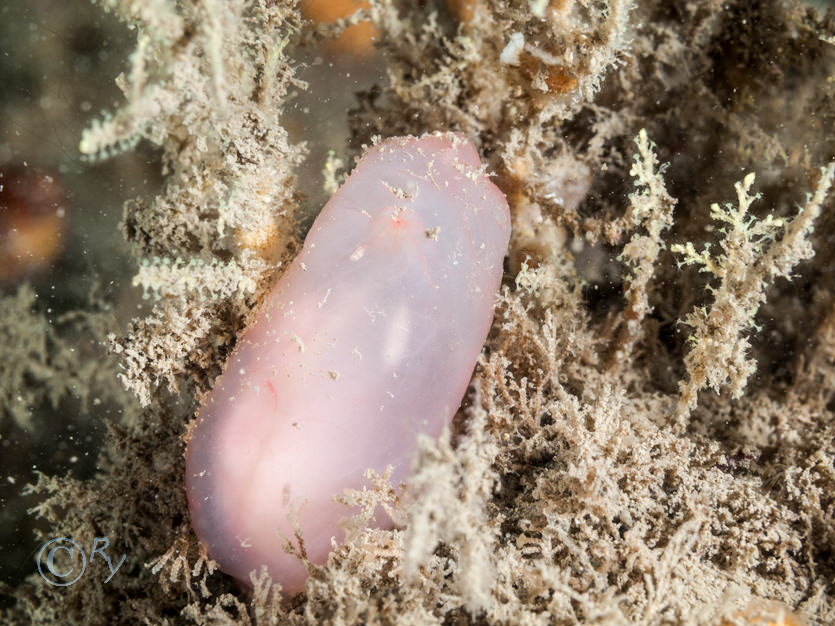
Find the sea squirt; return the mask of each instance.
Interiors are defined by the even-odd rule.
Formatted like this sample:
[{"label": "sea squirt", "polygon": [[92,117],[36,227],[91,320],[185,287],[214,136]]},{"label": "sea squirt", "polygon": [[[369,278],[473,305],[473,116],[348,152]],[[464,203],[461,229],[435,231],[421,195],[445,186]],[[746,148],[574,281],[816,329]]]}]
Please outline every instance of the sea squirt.
[{"label": "sea squirt", "polygon": [[510,232],[507,200],[485,173],[473,144],[459,133],[435,133],[418,137],[392,138],[370,148],[313,223],[301,251],[270,292],[253,323],[242,334],[219,379],[198,412],[186,451],[186,484],[193,527],[210,554],[226,572],[247,583],[251,572],[266,564],[274,581],[291,593],[302,589],[308,572],[298,559],[285,551],[286,538],[293,538],[295,514],[310,562],[325,563],[333,540],[345,538],[337,522],[352,512],[331,498],[347,488],[361,489],[367,467],[382,473],[391,464],[393,484],[407,479],[419,432],[436,437],[458,409],[491,324]]}]

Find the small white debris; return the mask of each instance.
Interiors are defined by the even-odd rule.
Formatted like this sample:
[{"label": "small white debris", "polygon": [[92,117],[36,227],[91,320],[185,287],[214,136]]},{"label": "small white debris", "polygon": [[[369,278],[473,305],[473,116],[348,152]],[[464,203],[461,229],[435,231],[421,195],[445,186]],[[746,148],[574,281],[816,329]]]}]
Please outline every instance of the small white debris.
[{"label": "small white debris", "polygon": [[397,198],[403,200],[412,200],[413,198],[412,194],[411,194],[404,189],[390,185],[390,184],[383,180],[379,181],[382,185],[384,187]]},{"label": "small white debris", "polygon": [[331,288],[328,288],[326,293],[323,299],[319,302],[318,303],[318,308],[322,308],[322,307],[326,302],[331,292]]},{"label": "small white debris", "polygon": [[545,17],[546,9],[549,3],[548,0],[530,0],[528,2],[531,13],[535,16],[541,19]]},{"label": "small white debris", "polygon": [[503,50],[500,55],[500,61],[505,64],[513,66],[518,66],[520,62],[519,57],[524,48],[525,44],[524,36],[519,31],[511,35],[510,40]]}]

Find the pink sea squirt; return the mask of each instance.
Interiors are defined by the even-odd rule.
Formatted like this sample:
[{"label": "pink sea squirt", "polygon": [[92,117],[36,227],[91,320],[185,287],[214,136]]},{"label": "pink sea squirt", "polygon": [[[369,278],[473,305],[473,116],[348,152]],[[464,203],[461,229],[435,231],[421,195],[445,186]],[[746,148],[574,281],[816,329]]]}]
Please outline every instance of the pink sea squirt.
[{"label": "pink sea squirt", "polygon": [[341,542],[345,534],[337,523],[352,511],[332,498],[347,488],[361,489],[367,467],[382,473],[391,464],[393,485],[407,479],[419,432],[435,437],[457,412],[492,322],[494,301],[511,230],[507,200],[485,173],[473,144],[459,133],[435,133],[422,136],[392,138],[370,148],[313,223],[301,251],[270,292],[253,323],[242,334],[219,379],[198,412],[186,451],[186,483],[193,529],[223,570],[246,583],[251,572],[264,566],[287,593],[302,590],[308,573],[297,557],[284,551],[297,519],[309,561],[323,564],[332,548],[332,537]]}]

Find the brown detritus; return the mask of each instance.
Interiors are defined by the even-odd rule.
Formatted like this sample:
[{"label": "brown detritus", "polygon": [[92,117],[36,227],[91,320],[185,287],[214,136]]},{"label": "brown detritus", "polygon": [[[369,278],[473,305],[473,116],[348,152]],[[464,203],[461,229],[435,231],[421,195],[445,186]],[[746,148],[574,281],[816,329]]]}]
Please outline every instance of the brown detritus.
[{"label": "brown detritus", "polygon": [[519,62],[519,71],[532,83],[543,83],[547,91],[560,95],[564,95],[575,89],[578,85],[578,79],[569,69],[563,66],[550,66],[544,63],[537,57],[527,53],[523,53]]}]

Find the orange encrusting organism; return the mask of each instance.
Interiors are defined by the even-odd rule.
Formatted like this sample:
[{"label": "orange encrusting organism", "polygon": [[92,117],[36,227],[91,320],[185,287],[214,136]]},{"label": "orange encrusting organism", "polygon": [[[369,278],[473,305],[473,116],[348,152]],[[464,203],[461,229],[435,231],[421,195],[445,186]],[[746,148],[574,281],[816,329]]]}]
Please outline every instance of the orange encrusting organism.
[{"label": "orange encrusting organism", "polygon": [[473,19],[476,5],[478,4],[479,0],[447,0],[447,6],[454,16],[461,22],[467,22]]},{"label": "orange encrusting organism", "polygon": [[64,190],[54,177],[36,169],[19,165],[0,166],[0,282],[13,282],[35,272],[47,268],[60,252],[65,221],[66,201]]},{"label": "orange encrusting organism", "polygon": [[774,601],[758,599],[749,603],[746,608],[733,614],[730,619],[725,619],[721,622],[721,626],[733,626],[737,625],[754,626],[806,626],[805,622],[798,616],[790,611],[784,604]]},{"label": "orange encrusting organism", "polygon": [[[365,21],[349,27],[336,39],[327,45],[333,52],[346,53],[356,57],[367,57],[373,50],[373,44],[378,35],[378,29],[369,21]],[[327,24],[335,22],[337,19],[350,17],[356,10],[368,8],[368,3],[356,0],[303,0],[301,4],[302,15],[316,23]]]}]

